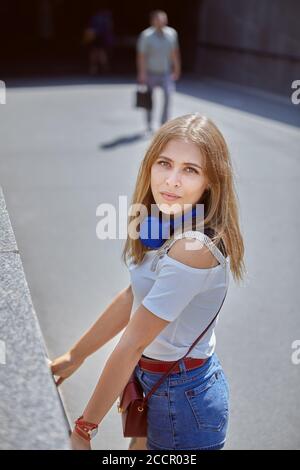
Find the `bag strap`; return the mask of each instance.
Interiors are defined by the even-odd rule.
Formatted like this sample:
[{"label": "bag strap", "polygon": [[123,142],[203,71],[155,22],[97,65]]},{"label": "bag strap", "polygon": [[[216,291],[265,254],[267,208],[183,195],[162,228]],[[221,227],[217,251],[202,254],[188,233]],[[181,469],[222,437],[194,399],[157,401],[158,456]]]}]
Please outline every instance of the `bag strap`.
[{"label": "bag strap", "polygon": [[144,398],[143,400],[144,404],[151,396],[165,379],[180,361],[186,357],[194,347],[207,331],[213,323],[217,317],[220,311],[225,299],[227,294],[228,289],[227,287],[225,294],[225,295],[221,304],[218,311],[212,320],[206,328],[201,334],[194,342],[187,352],[183,357],[176,361],[174,363],[170,368],[158,381],[152,388]]}]

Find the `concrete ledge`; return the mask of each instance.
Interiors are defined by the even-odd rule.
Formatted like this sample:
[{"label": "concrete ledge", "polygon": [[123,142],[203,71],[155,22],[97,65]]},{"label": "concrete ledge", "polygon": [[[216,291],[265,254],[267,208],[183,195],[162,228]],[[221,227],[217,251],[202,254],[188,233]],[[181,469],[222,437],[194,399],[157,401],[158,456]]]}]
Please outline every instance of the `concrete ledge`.
[{"label": "concrete ledge", "polygon": [[33,305],[24,273],[20,256],[5,204],[3,192],[0,186],[0,418],[1,422],[0,431],[0,450],[27,449],[70,450],[69,434],[70,428],[63,408],[61,399],[48,366],[48,354]]}]

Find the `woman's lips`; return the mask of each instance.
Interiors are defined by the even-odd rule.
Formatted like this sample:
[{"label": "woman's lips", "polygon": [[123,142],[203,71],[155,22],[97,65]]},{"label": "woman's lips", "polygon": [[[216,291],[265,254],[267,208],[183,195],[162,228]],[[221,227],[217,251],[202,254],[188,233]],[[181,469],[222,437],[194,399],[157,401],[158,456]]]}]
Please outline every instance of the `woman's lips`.
[{"label": "woman's lips", "polygon": [[172,201],[176,200],[180,198],[179,196],[171,196],[165,193],[161,193],[162,197],[166,200],[168,201]]}]

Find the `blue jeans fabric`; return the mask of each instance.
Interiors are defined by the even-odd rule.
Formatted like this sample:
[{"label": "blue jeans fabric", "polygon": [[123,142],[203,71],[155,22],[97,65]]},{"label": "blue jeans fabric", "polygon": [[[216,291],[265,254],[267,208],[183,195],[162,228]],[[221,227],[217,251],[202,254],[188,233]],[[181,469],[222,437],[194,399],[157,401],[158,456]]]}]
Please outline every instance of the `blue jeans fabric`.
[{"label": "blue jeans fabric", "polygon": [[[153,89],[156,87],[161,87],[163,91],[163,104],[160,121],[162,125],[169,119],[170,107],[170,98],[171,94],[176,88],[175,82],[172,78],[170,73],[161,74],[157,74],[147,71],[147,87],[152,96]],[[152,125],[153,110],[146,110],[146,118],[148,126]]]},{"label": "blue jeans fabric", "polygon": [[[180,372],[171,373],[148,400],[147,431],[147,450],[218,450],[224,447],[229,418],[229,388],[227,380],[217,354],[213,353],[208,359],[205,364],[192,370],[186,370],[183,360],[179,362]],[[135,374],[143,389],[145,395],[153,386],[163,374],[144,370],[138,364],[135,369]]]}]

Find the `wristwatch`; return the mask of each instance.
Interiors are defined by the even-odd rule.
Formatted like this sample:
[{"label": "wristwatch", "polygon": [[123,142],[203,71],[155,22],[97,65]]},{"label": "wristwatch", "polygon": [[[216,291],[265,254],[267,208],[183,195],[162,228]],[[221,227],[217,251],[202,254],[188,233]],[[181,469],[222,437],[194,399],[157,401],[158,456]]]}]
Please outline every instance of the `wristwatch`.
[{"label": "wristwatch", "polygon": [[86,440],[89,441],[96,436],[96,435],[98,431],[98,425],[87,421],[83,420],[83,415],[82,415],[75,421],[75,425],[76,425],[74,429],[78,434]]}]

